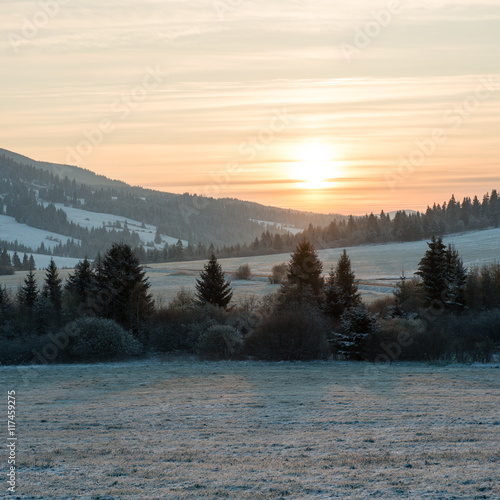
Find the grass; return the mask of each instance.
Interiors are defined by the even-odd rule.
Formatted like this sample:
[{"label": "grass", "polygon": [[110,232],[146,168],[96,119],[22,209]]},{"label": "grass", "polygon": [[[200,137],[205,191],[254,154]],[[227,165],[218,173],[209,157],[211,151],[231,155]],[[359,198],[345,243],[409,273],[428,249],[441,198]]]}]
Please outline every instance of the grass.
[{"label": "grass", "polygon": [[[0,384],[6,388],[15,388],[18,395],[18,492],[21,498],[161,498],[178,499],[207,498],[259,499],[294,498],[500,498],[500,487],[497,477],[500,455],[498,366],[399,364],[381,366],[343,362],[286,363],[228,362],[216,363],[174,360],[92,365],[48,366],[33,368],[0,367]],[[6,488],[6,475],[1,475],[0,488]]]}]

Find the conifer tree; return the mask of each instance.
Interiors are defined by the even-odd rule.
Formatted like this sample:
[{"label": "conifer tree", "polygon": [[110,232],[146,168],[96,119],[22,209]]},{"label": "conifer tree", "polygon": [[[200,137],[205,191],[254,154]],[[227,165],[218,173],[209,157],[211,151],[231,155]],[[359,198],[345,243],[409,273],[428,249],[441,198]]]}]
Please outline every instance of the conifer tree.
[{"label": "conifer tree", "polygon": [[351,262],[345,249],[338,261],[335,271],[332,267],[325,286],[325,312],[330,316],[337,319],[349,309],[359,306],[361,304],[361,300],[357,285],[355,281],[355,275],[351,267]]},{"label": "conifer tree", "polygon": [[27,271],[31,270],[30,269],[29,259],[26,253],[24,253],[23,257],[22,266],[22,270]]},{"label": "conifer tree", "polygon": [[75,267],[73,274],[69,274],[66,284],[66,291],[72,295],[78,303],[85,303],[95,290],[96,282],[95,272],[91,264],[86,257],[84,260],[79,262]]},{"label": "conifer tree", "polygon": [[62,280],[60,279],[58,270],[56,264],[52,258],[49,265],[46,269],[46,274],[45,281],[42,293],[51,303],[58,317],[60,316],[62,304],[62,285],[61,287]]},{"label": "conifer tree", "polygon": [[14,252],[12,259],[12,264],[13,266],[16,271],[22,271],[23,269],[23,265],[17,253],[18,252]]},{"label": "conifer tree", "polygon": [[128,244],[115,244],[107,251],[96,272],[96,284],[98,292],[104,297],[102,305],[104,316],[117,322],[125,328],[129,328],[138,332],[142,323],[150,314],[153,306],[152,297],[149,293],[150,284],[142,267]]},{"label": "conifer tree", "polygon": [[5,247],[0,255],[0,275],[5,275],[14,274],[14,268],[13,268],[10,256]]},{"label": "conifer tree", "polygon": [[231,290],[230,282],[225,280],[225,277],[221,267],[217,260],[215,254],[212,254],[200,275],[200,279],[196,280],[197,299],[200,304],[211,304],[222,308],[226,308],[232,299],[233,294]]},{"label": "conifer tree", "polygon": [[3,267],[8,268],[6,267],[11,267],[12,265],[10,256],[5,248],[4,248],[0,256],[0,266]]},{"label": "conifer tree", "polygon": [[32,310],[36,303],[37,302],[39,293],[36,280],[35,275],[32,269],[31,269],[26,277],[24,281],[24,285],[20,289],[18,297],[21,305],[26,307],[31,310]]},{"label": "conifer tree", "polygon": [[437,238],[433,235],[430,243],[428,241],[428,249],[419,264],[419,269],[416,274],[420,276],[422,280],[422,285],[424,293],[424,306],[428,307],[437,301],[445,302],[447,290],[447,266],[446,247],[443,243],[441,237]]},{"label": "conifer tree", "polygon": [[447,290],[446,305],[455,311],[460,311],[465,309],[466,303],[465,291],[467,283],[467,272],[459,255],[457,250],[450,244],[446,252],[446,270]]},{"label": "conifer tree", "polygon": [[284,288],[293,287],[301,294],[311,292],[317,299],[321,298],[324,282],[322,275],[322,264],[314,247],[308,240],[304,239],[296,246],[294,253],[291,256],[291,260],[288,266],[287,275],[287,279],[283,286]]},{"label": "conifer tree", "polygon": [[31,254],[28,262],[29,268],[30,269],[34,270],[36,269],[36,265],[35,260],[32,254]]}]

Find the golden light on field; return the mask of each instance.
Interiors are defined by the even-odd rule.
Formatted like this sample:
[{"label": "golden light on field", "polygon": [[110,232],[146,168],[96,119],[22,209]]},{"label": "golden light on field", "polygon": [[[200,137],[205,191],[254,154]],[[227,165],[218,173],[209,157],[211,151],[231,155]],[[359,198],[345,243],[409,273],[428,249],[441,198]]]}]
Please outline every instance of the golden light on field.
[{"label": "golden light on field", "polygon": [[339,176],[339,163],[334,154],[333,148],[322,141],[314,140],[298,145],[296,155],[297,161],[293,162],[290,173],[292,178],[300,182],[302,187],[308,189],[318,189],[326,187],[335,178]]}]

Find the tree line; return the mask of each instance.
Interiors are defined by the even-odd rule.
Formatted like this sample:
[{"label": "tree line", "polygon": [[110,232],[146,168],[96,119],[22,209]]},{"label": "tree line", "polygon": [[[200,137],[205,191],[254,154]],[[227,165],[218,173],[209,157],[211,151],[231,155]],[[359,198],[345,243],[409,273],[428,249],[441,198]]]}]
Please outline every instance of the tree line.
[{"label": "tree line", "polygon": [[34,271],[30,271],[15,296],[0,287],[0,342],[2,363],[93,361],[166,353],[192,353],[208,359],[244,359],[285,360],[338,359],[376,361],[452,359],[462,361],[489,361],[500,345],[500,264],[495,263],[467,270],[455,248],[445,245],[440,237],[433,236],[413,278],[402,276],[392,295],[368,305],[363,302],[349,256],[344,249],[335,267],[324,277],[323,266],[312,243],[305,239],[298,243],[286,267],[284,279],[276,292],[261,299],[234,303],[231,283],[214,254],[209,258],[195,283],[195,293],[180,290],[175,299],[165,306],[154,304],[147,276],[130,246],[115,243],[95,264],[84,258],[63,283],[54,261],[46,268],[44,282],[38,285]]},{"label": "tree line", "polygon": [[15,273],[15,271],[28,271],[36,268],[36,263],[32,254],[28,257],[27,253],[24,253],[22,261],[17,252],[13,252],[12,259],[6,248],[4,248],[0,254],[0,275],[11,275]]}]

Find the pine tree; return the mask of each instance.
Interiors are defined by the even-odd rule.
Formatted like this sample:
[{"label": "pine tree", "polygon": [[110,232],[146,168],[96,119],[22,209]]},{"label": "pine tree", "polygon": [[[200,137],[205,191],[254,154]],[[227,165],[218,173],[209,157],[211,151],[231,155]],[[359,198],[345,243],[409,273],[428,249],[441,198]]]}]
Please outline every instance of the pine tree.
[{"label": "pine tree", "polygon": [[23,269],[23,265],[17,253],[18,252],[14,252],[12,259],[12,264],[13,266],[16,271],[22,271]]},{"label": "pine tree", "polygon": [[0,267],[4,267],[7,268],[12,266],[11,260],[10,256],[5,248],[4,248],[0,256]]},{"label": "pine tree", "polygon": [[226,308],[230,302],[233,294],[231,290],[230,282],[225,280],[224,274],[220,265],[217,260],[215,254],[212,254],[200,275],[200,279],[196,280],[197,299],[200,304],[211,304],[222,308]]},{"label": "pine tree", "polygon": [[175,255],[175,259],[178,261],[183,261],[184,259],[184,247],[182,241],[179,239],[176,244],[174,253]]},{"label": "pine tree", "polygon": [[66,284],[66,291],[72,295],[79,304],[86,303],[88,299],[95,289],[96,281],[95,273],[90,262],[85,258],[84,260],[79,262],[75,267],[74,272],[68,276]]},{"label": "pine tree", "polygon": [[331,343],[334,350],[340,355],[347,359],[354,360],[361,360],[362,356],[363,344],[367,338],[376,331],[376,319],[368,313],[367,309],[362,303],[346,310],[341,316],[342,328],[343,332],[339,333],[333,332],[331,335]]},{"label": "pine tree", "polygon": [[467,272],[459,255],[457,250],[450,244],[446,252],[446,270],[447,290],[446,305],[454,310],[460,311],[465,309],[466,303],[465,291],[467,283]]},{"label": "pine tree", "polygon": [[349,309],[361,305],[361,300],[357,285],[355,281],[355,275],[351,267],[351,263],[346,251],[344,250],[338,262],[335,270],[331,270],[325,286],[325,312],[330,316],[337,319],[345,312]]},{"label": "pine tree", "polygon": [[33,256],[31,253],[28,264],[30,269],[36,270],[36,264]]},{"label": "pine tree", "polygon": [[45,297],[49,299],[58,317],[60,316],[62,305],[62,287],[61,285],[62,281],[59,277],[59,273],[56,264],[52,258],[49,265],[46,269],[46,274],[44,286],[42,293]]},{"label": "pine tree", "polygon": [[107,298],[102,303],[104,316],[117,322],[125,328],[130,328],[137,332],[143,322],[152,311],[153,303],[152,297],[148,291],[150,287],[146,274],[129,245],[123,244],[113,244],[106,254],[97,270],[96,283],[98,294],[102,291],[102,296]]},{"label": "pine tree", "polygon": [[446,299],[447,285],[447,274],[446,247],[443,243],[441,237],[437,238],[433,235],[431,241],[427,243],[429,247],[419,264],[419,269],[416,274],[422,278],[422,285],[424,293],[424,306],[426,307],[436,303],[436,301],[444,303]]},{"label": "pine tree", "polygon": [[18,297],[21,305],[26,307],[31,311],[37,302],[39,293],[36,280],[35,275],[32,269],[31,269],[26,277],[24,281],[24,285],[20,289]]},{"label": "pine tree", "polygon": [[7,275],[14,274],[15,271],[12,265],[11,259],[9,254],[6,249],[3,249],[2,253],[0,255],[0,275]]},{"label": "pine tree", "polygon": [[283,286],[284,288],[291,287],[296,288],[299,293],[305,293],[308,289],[317,299],[321,298],[324,282],[322,275],[322,264],[314,247],[308,240],[304,239],[296,246],[295,252],[291,255],[291,260],[288,266],[287,279]]},{"label": "pine tree", "polygon": [[31,270],[30,269],[29,259],[26,253],[24,253],[23,257],[22,266],[22,270],[27,271]]}]

